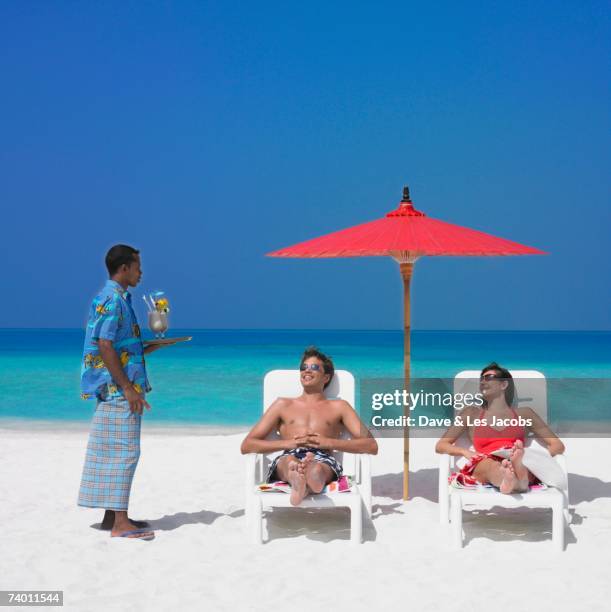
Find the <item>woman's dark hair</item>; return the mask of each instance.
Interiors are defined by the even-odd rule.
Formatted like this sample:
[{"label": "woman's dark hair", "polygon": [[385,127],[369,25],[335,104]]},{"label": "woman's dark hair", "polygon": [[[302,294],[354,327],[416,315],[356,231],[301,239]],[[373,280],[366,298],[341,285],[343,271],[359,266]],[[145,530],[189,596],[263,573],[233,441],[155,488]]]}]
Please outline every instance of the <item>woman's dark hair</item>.
[{"label": "woman's dark hair", "polygon": [[320,351],[314,346],[308,346],[305,350],[301,359],[300,365],[302,366],[307,359],[313,357],[318,359],[322,362],[323,366],[324,373],[330,375],[329,381],[324,385],[325,390],[328,385],[329,385],[333,378],[334,374],[334,366],[332,360],[326,355]]},{"label": "woman's dark hair", "polygon": [[486,372],[491,370],[495,372],[499,380],[507,380],[508,385],[505,389],[505,397],[506,403],[510,406],[512,406],[514,402],[515,392],[515,384],[511,373],[506,369],[502,367],[495,362],[493,362],[481,370],[480,378]]},{"label": "woman's dark hair", "polygon": [[139,254],[139,250],[127,245],[118,244],[110,248],[106,255],[105,260],[106,265],[109,275],[113,276],[123,264],[128,266],[136,260],[135,255]]}]

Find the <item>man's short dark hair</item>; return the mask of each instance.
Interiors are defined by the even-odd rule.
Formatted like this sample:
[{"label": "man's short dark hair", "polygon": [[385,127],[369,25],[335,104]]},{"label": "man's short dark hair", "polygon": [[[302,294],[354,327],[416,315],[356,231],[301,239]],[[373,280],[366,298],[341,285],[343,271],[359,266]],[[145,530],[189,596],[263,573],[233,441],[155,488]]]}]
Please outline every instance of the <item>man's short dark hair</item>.
[{"label": "man's short dark hair", "polygon": [[329,380],[324,386],[325,389],[331,382],[333,378],[334,374],[334,366],[331,358],[326,355],[319,350],[314,346],[308,346],[305,350],[301,359],[300,365],[303,365],[307,359],[313,357],[318,359],[322,362],[323,366],[324,373],[330,375]]},{"label": "man's short dark hair", "polygon": [[106,265],[109,275],[113,276],[119,269],[124,264],[128,266],[136,260],[135,256],[139,254],[139,250],[127,245],[119,244],[110,248],[106,255],[105,260]]},{"label": "man's short dark hair", "polygon": [[513,405],[515,394],[515,383],[510,371],[502,367],[495,362],[493,362],[481,370],[480,378],[485,372],[493,370],[495,372],[498,379],[507,381],[508,385],[505,390],[505,398],[506,402],[509,406]]}]

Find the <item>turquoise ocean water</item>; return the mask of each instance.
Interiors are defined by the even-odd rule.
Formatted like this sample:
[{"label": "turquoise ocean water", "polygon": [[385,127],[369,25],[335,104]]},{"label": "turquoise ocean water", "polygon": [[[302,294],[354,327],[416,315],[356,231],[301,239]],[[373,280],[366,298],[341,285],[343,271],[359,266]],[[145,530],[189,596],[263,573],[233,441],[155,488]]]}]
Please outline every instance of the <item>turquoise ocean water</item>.
[{"label": "turquoise ocean water", "polygon": [[[146,419],[159,424],[226,426],[245,426],[255,422],[261,412],[262,378],[270,369],[298,367],[301,352],[306,345],[314,344],[333,357],[336,367],[352,371],[357,378],[400,378],[402,374],[403,331],[253,330],[185,330],[172,330],[172,336],[193,335],[193,342],[164,349],[149,356],[147,364],[153,391],[148,398],[153,408]],[[495,332],[417,331],[412,333],[412,372],[414,377],[452,377],[462,369],[478,369],[493,360],[509,368],[541,370],[547,377],[611,378],[611,332]],[[77,329],[49,330],[2,329],[0,333],[0,424],[23,420],[88,422],[96,402],[80,400],[79,377],[83,332]]]}]

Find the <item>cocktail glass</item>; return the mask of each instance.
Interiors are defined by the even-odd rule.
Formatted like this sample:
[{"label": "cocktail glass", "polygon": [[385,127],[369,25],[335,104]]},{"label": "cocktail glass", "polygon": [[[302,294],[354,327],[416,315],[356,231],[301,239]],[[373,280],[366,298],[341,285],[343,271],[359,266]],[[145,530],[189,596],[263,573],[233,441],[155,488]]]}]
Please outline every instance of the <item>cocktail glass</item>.
[{"label": "cocktail glass", "polygon": [[148,322],[150,330],[154,333],[156,338],[164,338],[164,335],[168,328],[168,317],[167,313],[165,313],[154,311],[156,312],[148,312]]}]

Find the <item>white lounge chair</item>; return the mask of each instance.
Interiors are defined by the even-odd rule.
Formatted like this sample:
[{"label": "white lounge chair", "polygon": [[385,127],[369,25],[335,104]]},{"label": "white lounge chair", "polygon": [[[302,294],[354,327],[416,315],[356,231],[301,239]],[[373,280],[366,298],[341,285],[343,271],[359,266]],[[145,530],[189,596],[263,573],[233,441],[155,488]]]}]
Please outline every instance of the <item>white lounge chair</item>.
[{"label": "white lounge chair", "polygon": [[[568,508],[568,483],[565,457],[557,454],[554,458],[564,473],[564,486],[560,488],[551,488],[519,494],[505,495],[494,489],[487,488],[469,489],[457,489],[448,485],[448,478],[458,458],[443,453],[440,457],[439,478],[439,498],[440,522],[446,525],[451,517],[452,537],[455,548],[461,548],[463,544],[462,523],[462,510],[468,508],[490,508],[496,506],[508,508],[520,507],[537,508],[551,508],[553,513],[552,524],[552,542],[555,549],[561,552],[564,548],[564,530],[570,519]],[[511,372],[515,382],[518,405],[531,407],[543,420],[548,421],[546,383],[544,375],[540,372],[528,370],[515,370]],[[454,393],[474,393],[478,391],[479,371],[462,371],[454,379]],[[455,442],[465,448],[471,447],[471,442],[465,435]],[[532,438],[527,438],[525,443],[527,447],[534,442]]]},{"label": "white lounge chair", "polygon": [[[362,538],[362,508],[364,504],[367,515],[371,516],[371,472],[369,455],[340,452],[332,453],[342,465],[344,475],[351,476],[356,484],[349,492],[309,495],[304,499],[299,508],[349,507],[351,515],[350,523],[351,533],[350,541],[354,544],[360,543]],[[266,454],[246,454],[246,511],[247,523],[253,542],[262,543],[262,531],[263,509],[277,507],[292,508],[288,494],[276,492],[261,492],[257,485],[263,482],[273,458],[280,453]],[[300,382],[300,370],[275,370],[268,373],[264,379],[263,412],[279,397],[298,397],[303,391]],[[325,391],[325,395],[330,398],[342,398],[354,407],[355,393],[355,385],[354,378],[350,372],[343,370],[336,370],[332,381]],[[274,432],[267,439],[279,439],[278,433]],[[346,431],[343,437],[350,437]]]}]

